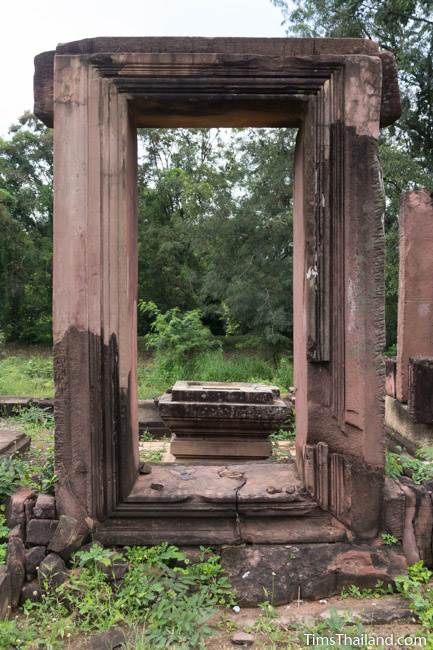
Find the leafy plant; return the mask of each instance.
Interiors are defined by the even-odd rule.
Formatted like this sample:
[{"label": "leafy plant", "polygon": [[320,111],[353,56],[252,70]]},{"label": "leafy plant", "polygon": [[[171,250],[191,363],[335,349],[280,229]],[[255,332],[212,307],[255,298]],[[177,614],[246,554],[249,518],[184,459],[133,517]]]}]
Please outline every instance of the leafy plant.
[{"label": "leafy plant", "polygon": [[213,349],[220,349],[222,344],[212,336],[211,331],[202,322],[200,310],[193,310],[182,313],[177,307],[162,313],[152,301],[140,301],[139,308],[142,313],[149,315],[154,319],[151,325],[151,331],[145,338],[148,348],[155,350],[156,363],[162,371],[170,375],[175,367],[182,366],[195,355]]},{"label": "leafy plant", "polygon": [[270,438],[275,441],[294,441],[296,437],[296,432],[293,430],[287,431],[289,430],[279,429],[279,430],[271,434]]},{"label": "leafy plant", "polygon": [[387,450],[385,456],[385,473],[388,478],[396,479],[403,475],[404,468],[402,462],[400,455],[391,452]]},{"label": "leafy plant", "polygon": [[6,499],[15,489],[21,481],[22,475],[22,463],[14,457],[4,457],[0,459],[0,503],[3,503]]},{"label": "leafy plant", "polygon": [[[223,573],[218,558],[203,547],[198,562],[192,564],[184,553],[174,546],[165,543],[154,547],[131,547],[119,552],[94,544],[87,550],[75,553],[73,567],[65,583],[53,590],[47,591],[38,604],[27,600],[24,606],[24,617],[19,617],[11,627],[8,621],[0,621],[0,647],[18,647],[24,650],[37,647],[50,648],[62,647],[64,639],[72,647],[74,635],[107,630],[116,625],[124,625],[135,630],[138,647],[154,650],[172,647],[181,650],[194,650],[204,648],[204,638],[211,634],[210,620],[218,605],[230,605],[233,601],[230,585]],[[117,560],[129,563],[129,567],[121,583],[114,580],[107,569]]]},{"label": "leafy plant", "polygon": [[427,630],[433,632],[433,585],[430,583],[433,573],[425,566],[423,561],[419,561],[408,568],[408,574],[403,576],[399,576],[395,578],[395,582],[398,592],[408,601],[410,609],[418,618],[422,626]]},{"label": "leafy plant", "polygon": [[381,537],[386,546],[387,545],[393,545],[398,544],[399,541],[397,537],[396,537],[392,534],[385,532],[381,534]]},{"label": "leafy plant", "polygon": [[361,588],[355,585],[350,585],[343,588],[340,595],[342,599],[349,598],[365,599],[368,598],[375,598],[386,595],[392,594],[394,591],[392,585],[385,585],[382,581],[378,581],[374,587],[370,588]]},{"label": "leafy plant", "polygon": [[406,454],[395,454],[397,453],[387,451],[386,453],[385,474],[390,478],[396,479],[403,475],[409,476],[417,484],[433,479],[433,463],[421,461],[417,458],[412,457]]}]

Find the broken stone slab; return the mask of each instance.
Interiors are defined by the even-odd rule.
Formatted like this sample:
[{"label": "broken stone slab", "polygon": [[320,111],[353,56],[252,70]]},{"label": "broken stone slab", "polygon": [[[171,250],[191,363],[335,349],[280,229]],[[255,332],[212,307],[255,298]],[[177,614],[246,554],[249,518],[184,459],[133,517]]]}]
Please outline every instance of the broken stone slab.
[{"label": "broken stone slab", "polygon": [[55,497],[50,495],[40,494],[37,498],[34,506],[33,513],[34,517],[40,519],[56,519],[56,512]]},{"label": "broken stone slab", "polygon": [[66,566],[64,561],[57,553],[49,553],[40,564],[38,572],[38,580],[41,591],[50,591],[61,585],[67,578]]},{"label": "broken stone slab", "polygon": [[401,551],[388,548],[368,545],[353,545],[346,543],[333,544],[267,545],[235,546],[223,548],[221,552],[221,562],[237,595],[239,604],[245,606],[256,605],[272,596],[274,605],[286,604],[297,599],[316,600],[340,594],[344,586],[354,584],[360,587],[374,587],[379,580],[386,584],[391,583],[396,576],[404,573],[407,568],[406,561]]},{"label": "broken stone slab", "polygon": [[89,534],[89,528],[85,521],[79,521],[73,517],[65,515],[61,515],[57,526],[52,536],[48,545],[48,550],[59,554],[64,560],[68,560],[74,552],[78,550],[85,541]]},{"label": "broken stone slab", "polygon": [[6,570],[10,577],[11,595],[11,606],[14,610],[19,604],[21,591],[25,578],[25,550],[23,542],[19,537],[13,537],[8,541],[7,551]]},{"label": "broken stone slab", "polygon": [[[173,464],[152,466],[152,472],[148,475],[139,475],[131,492],[126,501],[130,503],[142,502],[154,507],[160,512],[169,510],[171,503],[176,513],[204,511],[212,512],[223,511],[230,513],[272,515],[303,516],[317,509],[317,504],[305,491],[299,479],[294,463],[280,463],[264,461],[219,465],[195,464],[189,465]],[[269,493],[268,488],[271,481],[280,491]]]},{"label": "broken stone slab", "polygon": [[23,453],[29,449],[32,440],[24,432],[13,429],[6,429],[0,428],[0,457],[11,456]]},{"label": "broken stone slab", "polygon": [[53,536],[58,524],[58,520],[40,519],[33,519],[28,522],[27,528],[26,541],[28,545],[39,546],[47,546]]},{"label": "broken stone slab", "polygon": [[0,399],[0,415],[6,417],[16,414],[19,409],[29,407],[31,404],[31,397],[2,396],[1,396]]}]

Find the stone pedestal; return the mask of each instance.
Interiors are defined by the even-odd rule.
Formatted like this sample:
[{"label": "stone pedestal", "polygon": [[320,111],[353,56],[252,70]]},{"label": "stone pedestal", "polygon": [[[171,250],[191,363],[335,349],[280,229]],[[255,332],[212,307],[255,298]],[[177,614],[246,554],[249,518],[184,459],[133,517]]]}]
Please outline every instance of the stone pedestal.
[{"label": "stone pedestal", "polygon": [[208,382],[178,381],[171,391],[162,396],[159,401],[159,409],[161,417],[173,433],[170,450],[175,457],[184,461],[215,461],[267,459],[272,453],[272,446],[268,436],[281,427],[290,416],[290,409],[280,397],[278,388],[259,384]]}]

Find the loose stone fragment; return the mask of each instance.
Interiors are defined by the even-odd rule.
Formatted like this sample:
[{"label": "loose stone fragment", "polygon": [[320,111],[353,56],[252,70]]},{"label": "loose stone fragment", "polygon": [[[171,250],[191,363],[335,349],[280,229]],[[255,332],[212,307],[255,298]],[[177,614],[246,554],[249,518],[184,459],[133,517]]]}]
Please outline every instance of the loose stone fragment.
[{"label": "loose stone fragment", "polygon": [[267,493],[270,494],[275,494],[282,493],[282,489],[274,486],[268,486],[266,489]]},{"label": "loose stone fragment", "polygon": [[151,483],[150,488],[157,491],[161,491],[165,488],[164,487],[162,484],[158,483]]},{"label": "loose stone fragment", "polygon": [[33,513],[36,518],[43,519],[55,519],[56,515],[55,498],[50,495],[45,495],[43,494],[38,496],[34,508]]},{"label": "loose stone fragment", "polygon": [[218,475],[222,478],[238,479],[240,480],[244,478],[244,474],[240,472],[233,470],[228,469],[230,468],[225,468],[225,469],[218,472]]},{"label": "loose stone fragment", "polygon": [[251,634],[241,631],[239,631],[234,634],[231,639],[232,643],[236,645],[248,646],[253,644],[255,640],[255,636]]},{"label": "loose stone fragment", "polygon": [[74,552],[78,550],[82,545],[89,533],[89,529],[85,521],[79,521],[71,516],[61,515],[56,529],[48,546],[48,550],[59,554],[62,558],[66,560],[70,558]]}]

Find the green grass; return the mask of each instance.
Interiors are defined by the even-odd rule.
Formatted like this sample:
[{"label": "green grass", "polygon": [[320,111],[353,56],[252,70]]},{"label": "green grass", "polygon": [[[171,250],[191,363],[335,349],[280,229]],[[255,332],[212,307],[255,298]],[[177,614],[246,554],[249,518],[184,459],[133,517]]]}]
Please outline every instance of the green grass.
[{"label": "green grass", "polygon": [[[252,352],[238,351],[224,353],[218,351],[204,353],[197,356],[182,367],[173,368],[169,374],[160,372],[150,355],[139,356],[138,369],[138,398],[143,399],[155,397],[163,393],[178,379],[188,379],[198,381],[212,381],[255,382],[277,384],[284,393],[293,382],[293,374],[292,363],[288,357],[283,357],[276,369],[272,362]],[[14,349],[8,356],[0,357],[0,395],[43,397],[51,397],[54,391],[52,361],[49,351],[36,351],[29,349]]]},{"label": "green grass", "polygon": [[52,357],[35,353],[31,356],[17,353],[0,359],[0,395],[43,397],[49,397],[53,395],[53,380]]}]

